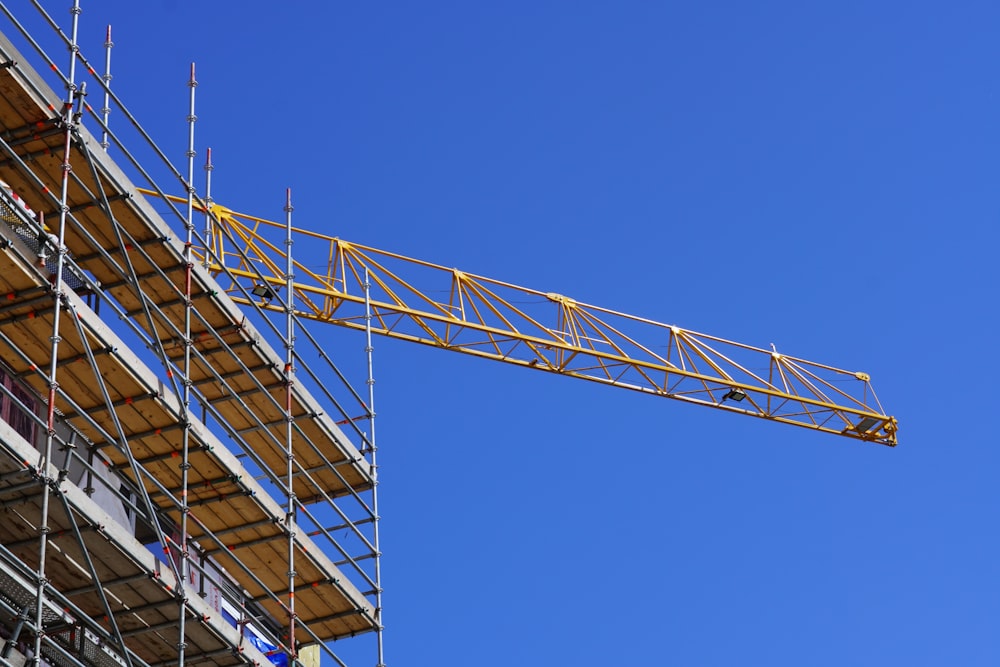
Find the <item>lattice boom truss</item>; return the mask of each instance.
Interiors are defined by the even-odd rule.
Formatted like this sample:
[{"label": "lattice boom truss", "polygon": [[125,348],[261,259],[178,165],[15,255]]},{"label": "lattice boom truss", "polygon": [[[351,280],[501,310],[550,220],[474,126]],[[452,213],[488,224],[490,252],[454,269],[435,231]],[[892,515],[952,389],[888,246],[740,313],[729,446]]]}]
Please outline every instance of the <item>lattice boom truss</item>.
[{"label": "lattice boom truss", "polygon": [[[356,329],[365,329],[365,282],[367,277],[374,332],[477,356],[895,447],[898,421],[883,410],[866,373],[849,371],[583,303],[561,295],[529,289],[301,229],[293,229],[296,245],[294,300],[296,315]],[[207,262],[235,301],[280,311],[286,306],[279,292],[286,283],[284,225],[212,205],[210,212],[213,225]]]}]

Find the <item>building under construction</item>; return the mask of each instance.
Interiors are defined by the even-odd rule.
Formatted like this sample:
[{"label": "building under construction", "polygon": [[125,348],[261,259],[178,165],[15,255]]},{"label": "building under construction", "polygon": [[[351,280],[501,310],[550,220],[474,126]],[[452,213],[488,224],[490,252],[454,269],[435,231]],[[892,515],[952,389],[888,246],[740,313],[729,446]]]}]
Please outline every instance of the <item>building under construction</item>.
[{"label": "building under construction", "polygon": [[[76,3],[72,27],[62,30],[37,6],[27,18],[4,9],[0,41],[0,218],[0,594],[1,664],[116,665],[217,664],[344,664],[332,642],[365,634],[381,655],[379,565],[374,449],[366,400],[345,385],[335,390],[336,369],[303,368],[296,350],[293,317],[254,318],[232,301],[209,271],[199,238],[206,202],[194,200],[191,165],[185,177],[163,160],[178,180],[158,185],[134,156],[138,124],[129,124],[129,144],[107,126],[108,109],[135,122],[110,90],[108,72],[75,47],[80,11]],[[45,38],[63,47],[54,57],[25,26],[24,19],[52,28]],[[165,189],[191,193],[188,202],[177,204],[140,195],[140,188],[162,194]],[[163,156],[150,140],[141,152]]]},{"label": "building under construction", "polygon": [[[202,196],[195,187],[195,75],[190,70],[187,168],[174,167],[110,88],[111,34],[96,61],[79,49],[80,0],[73,2],[71,27],[63,29],[35,2],[27,18],[0,4],[0,425],[0,665],[347,664],[341,646],[368,664],[383,665],[381,568],[370,337],[374,333],[878,444],[896,445],[896,420],[883,411],[865,375],[690,331],[314,234],[307,244],[326,261],[326,273],[311,273],[294,257],[290,195],[284,224],[237,215],[212,203],[210,158]],[[367,391],[354,390],[304,323],[306,319],[332,322],[368,333]],[[404,280],[417,273],[444,282],[427,294]],[[107,122],[113,108],[121,126]]]}]

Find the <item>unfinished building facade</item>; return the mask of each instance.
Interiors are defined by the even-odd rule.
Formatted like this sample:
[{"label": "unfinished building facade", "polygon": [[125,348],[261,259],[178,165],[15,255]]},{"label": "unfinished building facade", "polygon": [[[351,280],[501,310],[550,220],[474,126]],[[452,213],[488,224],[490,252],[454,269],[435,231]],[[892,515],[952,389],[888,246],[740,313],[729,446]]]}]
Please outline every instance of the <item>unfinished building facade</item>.
[{"label": "unfinished building facade", "polygon": [[[234,303],[218,285],[203,234],[207,205],[194,188],[194,81],[192,68],[189,160],[186,176],[171,165],[109,88],[110,76],[77,49],[79,1],[72,6],[72,26],[64,31],[36,4],[32,21],[50,27],[47,39],[61,47],[58,63],[24,21],[4,6],[0,42],[0,524],[0,664],[132,665],[287,664],[345,664],[333,641],[363,635],[381,664],[381,614],[375,450],[369,399],[350,388],[322,350],[303,363],[302,347],[317,343],[286,305],[284,317],[273,318]],[[135,155],[135,137],[147,142],[140,151],[163,159],[155,170],[176,180],[158,184]],[[109,105],[127,120],[131,139],[117,135],[107,124]],[[269,288],[266,294],[246,293],[246,300],[280,302],[283,293]],[[178,204],[162,196],[180,190],[188,199]]]}]

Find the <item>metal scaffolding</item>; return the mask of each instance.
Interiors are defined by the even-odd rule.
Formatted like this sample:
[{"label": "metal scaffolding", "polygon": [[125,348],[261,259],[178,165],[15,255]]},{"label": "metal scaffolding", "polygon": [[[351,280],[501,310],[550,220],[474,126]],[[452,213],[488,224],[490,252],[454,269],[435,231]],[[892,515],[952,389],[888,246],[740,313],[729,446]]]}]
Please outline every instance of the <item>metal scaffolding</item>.
[{"label": "metal scaffolding", "polygon": [[[196,70],[189,75],[187,170],[178,172],[110,87],[111,28],[107,26],[102,74],[79,49],[80,1],[73,0],[71,30],[65,33],[37,2],[31,20],[47,27],[43,37],[0,2],[0,181],[0,442],[0,664],[135,665],[263,664],[347,664],[332,642],[365,634],[373,638],[372,662],[382,665],[381,587],[370,330],[368,334],[368,395],[354,390],[295,314],[290,191],[286,192],[287,262],[283,286],[258,281],[266,293],[243,292],[247,307],[236,303],[207,268],[216,264],[205,238],[219,232],[208,215],[201,236],[194,215],[210,209],[211,153],[206,162],[206,195],[200,198],[194,186]],[[61,68],[43,42],[69,50],[69,65]],[[163,194],[179,185],[188,196],[180,208]],[[87,103],[87,86],[105,101],[97,111]],[[108,126],[112,109],[126,121],[121,129]],[[148,201],[139,188],[160,194]],[[253,305],[264,301],[281,314]]]}]

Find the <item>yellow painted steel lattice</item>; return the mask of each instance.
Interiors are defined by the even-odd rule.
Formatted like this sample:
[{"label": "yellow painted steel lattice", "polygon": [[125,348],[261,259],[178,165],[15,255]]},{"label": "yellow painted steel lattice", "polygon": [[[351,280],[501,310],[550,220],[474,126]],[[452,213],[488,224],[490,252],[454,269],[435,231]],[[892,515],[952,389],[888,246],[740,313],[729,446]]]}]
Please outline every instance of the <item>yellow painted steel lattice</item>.
[{"label": "yellow painted steel lattice", "polygon": [[[294,227],[294,305],[297,316],[361,330],[365,329],[365,276],[367,270],[373,331],[387,336],[756,417],[895,447],[898,421],[883,410],[866,373],[845,370],[587,304],[559,295],[517,286]],[[213,206],[208,266],[235,302],[284,312],[286,225]]]}]

